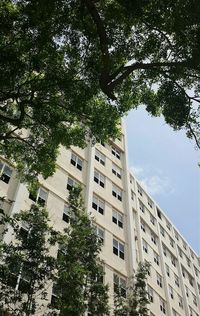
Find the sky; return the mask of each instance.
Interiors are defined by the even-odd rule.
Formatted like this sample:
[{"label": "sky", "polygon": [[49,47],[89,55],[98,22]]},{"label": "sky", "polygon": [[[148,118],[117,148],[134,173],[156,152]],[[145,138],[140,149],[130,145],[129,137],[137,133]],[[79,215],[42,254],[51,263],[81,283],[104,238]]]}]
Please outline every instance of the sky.
[{"label": "sky", "polygon": [[138,180],[140,180],[147,191],[149,193],[195,251],[200,255],[200,169],[197,164],[200,162],[200,154],[195,148],[195,143],[187,138],[184,131],[175,131],[165,123],[163,118],[156,118],[149,115],[143,106],[136,110],[132,110],[125,119],[125,123],[128,142],[128,146],[129,166]]}]

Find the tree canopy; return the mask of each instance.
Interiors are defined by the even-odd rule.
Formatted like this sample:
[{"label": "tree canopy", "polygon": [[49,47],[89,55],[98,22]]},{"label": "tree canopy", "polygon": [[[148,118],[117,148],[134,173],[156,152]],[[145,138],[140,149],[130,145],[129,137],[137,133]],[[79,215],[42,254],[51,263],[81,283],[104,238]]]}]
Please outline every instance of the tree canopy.
[{"label": "tree canopy", "polygon": [[164,115],[165,121],[175,129],[185,129],[188,137],[193,138],[200,148],[199,138],[200,130],[199,118],[200,38],[200,0],[110,0],[15,0],[2,0],[0,4],[0,72],[0,154],[16,162],[19,170],[28,178],[40,173],[46,178],[53,173],[59,145],[69,146],[73,145],[84,146],[91,137],[96,141],[105,141],[117,135],[119,118],[132,108],[145,104],[148,112],[153,115]]}]

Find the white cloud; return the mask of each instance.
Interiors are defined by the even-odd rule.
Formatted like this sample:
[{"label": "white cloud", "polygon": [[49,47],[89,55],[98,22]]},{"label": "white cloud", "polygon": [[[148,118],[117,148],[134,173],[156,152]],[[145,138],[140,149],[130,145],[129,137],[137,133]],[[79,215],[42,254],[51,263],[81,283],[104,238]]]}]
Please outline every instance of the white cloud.
[{"label": "white cloud", "polygon": [[149,166],[141,167],[143,166],[135,166],[131,167],[131,169],[136,176],[140,181],[141,185],[145,188],[148,193],[154,196],[155,195],[168,195],[173,193],[174,189],[169,178],[161,171],[163,170],[157,169],[153,170],[153,168]]},{"label": "white cloud", "polygon": [[141,174],[142,175],[144,173],[144,169],[140,166],[134,166],[130,168],[134,175],[139,178]]}]

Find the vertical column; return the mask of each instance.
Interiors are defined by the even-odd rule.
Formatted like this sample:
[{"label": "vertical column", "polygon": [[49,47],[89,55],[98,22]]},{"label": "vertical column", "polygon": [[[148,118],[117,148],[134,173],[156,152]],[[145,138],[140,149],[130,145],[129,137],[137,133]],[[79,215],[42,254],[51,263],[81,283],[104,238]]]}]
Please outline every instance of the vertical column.
[{"label": "vertical column", "polygon": [[123,123],[124,133],[124,174],[125,194],[125,202],[127,221],[126,220],[127,230],[127,241],[128,245],[129,263],[129,273],[131,277],[134,271],[136,267],[136,248],[135,244],[134,225],[133,216],[132,212],[131,203],[131,195],[129,171],[128,162],[128,150],[126,132]]},{"label": "vertical column", "polygon": [[94,156],[95,148],[96,147],[92,146],[92,142],[90,142],[87,149],[87,156],[88,162],[87,167],[86,184],[85,201],[85,206],[88,213],[90,213],[91,205],[92,205],[93,187],[93,182],[94,164]]}]

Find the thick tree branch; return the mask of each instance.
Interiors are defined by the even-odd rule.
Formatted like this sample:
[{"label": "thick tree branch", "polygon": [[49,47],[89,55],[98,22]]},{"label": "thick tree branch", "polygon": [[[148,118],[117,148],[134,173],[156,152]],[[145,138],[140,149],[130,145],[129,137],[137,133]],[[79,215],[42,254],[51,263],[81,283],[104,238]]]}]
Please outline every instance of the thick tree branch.
[{"label": "thick tree branch", "polygon": [[143,70],[168,67],[169,68],[173,67],[186,66],[184,67],[189,66],[189,62],[187,61],[182,61],[178,62],[165,62],[147,63],[137,63],[137,62],[131,65],[123,66],[125,67],[120,67],[120,71],[122,69],[121,73],[115,80],[111,81],[108,85],[110,90],[113,91],[113,90],[116,86],[124,81],[133,71],[141,69],[142,70]]},{"label": "thick tree branch", "polygon": [[101,54],[102,63],[102,67],[100,77],[100,86],[102,90],[108,97],[112,99],[116,99],[113,93],[108,88],[108,84],[110,80],[110,58],[108,46],[108,38],[106,32],[106,28],[102,19],[97,9],[93,0],[84,0],[86,6],[91,16],[96,27],[97,32],[99,39]]}]

